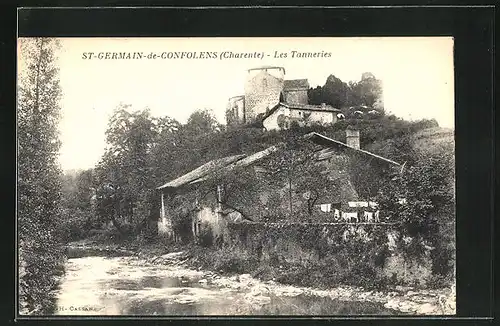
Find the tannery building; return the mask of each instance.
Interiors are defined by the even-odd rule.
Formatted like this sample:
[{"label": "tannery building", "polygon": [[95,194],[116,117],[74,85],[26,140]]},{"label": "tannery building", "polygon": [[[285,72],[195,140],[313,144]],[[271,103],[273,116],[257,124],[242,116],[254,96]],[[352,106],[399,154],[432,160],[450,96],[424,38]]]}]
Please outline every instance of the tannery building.
[{"label": "tannery building", "polygon": [[[161,198],[161,209],[158,230],[160,234],[170,238],[176,238],[179,231],[175,229],[174,220],[182,220],[184,224],[184,232],[188,231],[187,237],[196,241],[206,231],[210,232],[214,239],[223,239],[228,235],[227,223],[247,221],[256,222],[280,211],[287,212],[289,208],[287,203],[272,201],[273,196],[283,191],[287,193],[286,187],[272,189],[264,187],[251,191],[257,198],[258,204],[251,203],[247,197],[249,193],[243,194],[244,200],[237,205],[224,199],[226,190],[224,176],[236,169],[241,168],[253,171],[258,175],[262,170],[261,163],[278,152],[283,144],[279,143],[259,152],[248,155],[243,154],[225,157],[208,162],[190,172],[164,184],[158,188]],[[340,142],[314,132],[302,137],[313,145],[313,159],[317,164],[325,167],[320,178],[335,181],[335,186],[328,188],[315,204],[315,216],[330,222],[359,222],[364,218],[364,222],[377,222],[378,216],[372,209],[377,204],[369,202],[365,206],[351,183],[348,171],[342,168],[352,155],[359,155],[367,160],[376,162],[395,170],[401,168],[400,164],[359,148],[359,131],[348,129],[346,133],[346,142]],[[211,178],[216,178],[212,191],[199,191],[201,185]],[[307,200],[305,194],[297,193],[293,199],[294,204]],[[355,210],[361,212],[354,217]],[[267,176],[260,179],[265,183]],[[241,191],[242,187],[231,192]],[[337,211],[343,215],[336,216]]]}]

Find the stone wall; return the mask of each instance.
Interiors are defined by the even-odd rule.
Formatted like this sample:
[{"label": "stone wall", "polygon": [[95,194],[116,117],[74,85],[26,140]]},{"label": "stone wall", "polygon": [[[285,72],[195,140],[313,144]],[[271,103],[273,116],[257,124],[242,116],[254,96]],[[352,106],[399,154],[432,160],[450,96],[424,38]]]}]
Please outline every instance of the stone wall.
[{"label": "stone wall", "polygon": [[284,102],[288,104],[308,104],[308,98],[307,89],[298,89],[294,90],[288,90],[284,92]]},{"label": "stone wall", "polygon": [[[228,227],[230,240],[227,245],[247,251],[252,255],[258,257],[261,262],[271,262],[276,261],[302,265],[306,267],[311,264],[317,264],[324,260],[347,261],[357,261],[360,268],[366,265],[373,266],[381,264],[377,269],[378,277],[395,278],[404,284],[419,285],[425,285],[431,277],[431,264],[429,258],[419,262],[405,262],[401,254],[394,245],[393,239],[395,226],[374,224],[370,225],[337,224],[317,223],[284,223],[228,223]],[[388,256],[378,256],[385,250],[389,250]],[[380,263],[374,262],[383,259]]]},{"label": "stone wall", "polygon": [[281,94],[283,88],[284,82],[283,78],[276,77],[263,70],[258,73],[246,81],[245,86],[245,100],[246,122],[249,123],[253,121],[259,114],[265,114],[267,110],[273,107],[279,103]]}]

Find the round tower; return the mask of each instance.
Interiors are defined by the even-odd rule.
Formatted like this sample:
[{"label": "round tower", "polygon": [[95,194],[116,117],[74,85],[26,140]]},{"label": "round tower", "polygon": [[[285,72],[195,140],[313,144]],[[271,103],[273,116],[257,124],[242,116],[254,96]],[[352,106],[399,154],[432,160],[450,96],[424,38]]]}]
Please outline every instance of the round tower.
[{"label": "round tower", "polygon": [[268,110],[278,104],[280,99],[284,84],[285,70],[283,67],[275,66],[266,66],[262,67],[248,69],[248,73],[245,85],[245,111],[246,122],[252,122],[261,115],[265,114]]}]

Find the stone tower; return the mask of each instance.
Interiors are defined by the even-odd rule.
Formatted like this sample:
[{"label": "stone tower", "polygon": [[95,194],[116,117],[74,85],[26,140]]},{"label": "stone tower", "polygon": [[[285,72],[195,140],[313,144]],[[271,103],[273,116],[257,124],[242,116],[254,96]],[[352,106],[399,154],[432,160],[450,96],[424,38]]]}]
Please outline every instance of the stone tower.
[{"label": "stone tower", "polygon": [[284,83],[285,70],[283,67],[271,66],[267,66],[265,67],[255,68],[249,69],[245,85],[245,119],[247,123],[254,121],[259,115],[262,115],[279,103],[282,94]]},{"label": "stone tower", "polygon": [[233,126],[240,125],[245,123],[245,99],[243,94],[239,96],[234,96],[229,99],[226,111],[226,121],[228,126]]}]

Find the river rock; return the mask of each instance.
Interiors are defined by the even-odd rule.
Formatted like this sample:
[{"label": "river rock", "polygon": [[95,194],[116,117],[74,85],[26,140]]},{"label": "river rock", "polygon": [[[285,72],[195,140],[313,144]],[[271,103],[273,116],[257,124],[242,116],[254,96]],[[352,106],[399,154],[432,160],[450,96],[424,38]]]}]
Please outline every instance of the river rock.
[{"label": "river rock", "polygon": [[251,281],[252,279],[251,275],[249,274],[242,274],[238,276],[238,280],[241,282],[247,283]]},{"label": "river rock", "polygon": [[236,284],[228,279],[222,278],[215,278],[214,281],[214,283],[220,286],[225,287],[234,287],[235,285]]},{"label": "river rock", "polygon": [[407,292],[406,295],[409,296],[417,295],[419,293],[410,290],[410,291]]},{"label": "river rock", "polygon": [[395,290],[399,292],[406,292],[413,289],[414,288],[410,287],[398,285],[398,286],[395,287]]},{"label": "river rock", "polygon": [[398,310],[402,311],[403,312],[407,313],[413,310],[411,304],[408,302],[400,302],[398,305]]},{"label": "river rock", "polygon": [[270,293],[269,288],[265,287],[267,286],[261,286],[257,285],[251,288],[250,293],[252,296],[260,296],[265,295]]},{"label": "river rock", "polygon": [[278,287],[280,288],[276,288],[275,291],[274,291],[277,296],[283,296],[294,297],[299,295],[303,293],[303,290],[299,289],[300,288],[288,287]]},{"label": "river rock", "polygon": [[436,306],[433,305],[429,303],[425,303],[427,304],[420,305],[417,310],[416,312],[419,314],[427,315],[436,314],[437,311]]},{"label": "river rock", "polygon": [[191,296],[180,296],[176,298],[173,301],[177,303],[184,304],[188,304],[196,302],[196,300]]},{"label": "river rock", "polygon": [[397,301],[395,300],[390,300],[388,301],[384,304],[385,309],[386,308],[391,309],[398,309],[399,305]]},{"label": "river rock", "polygon": [[257,305],[259,306],[263,305],[268,304],[271,302],[271,298],[267,296],[265,296],[259,295],[255,296],[251,294],[247,294],[246,296],[245,294],[245,300],[249,303],[253,305]]}]

